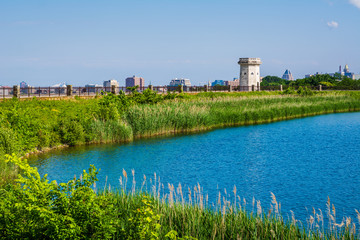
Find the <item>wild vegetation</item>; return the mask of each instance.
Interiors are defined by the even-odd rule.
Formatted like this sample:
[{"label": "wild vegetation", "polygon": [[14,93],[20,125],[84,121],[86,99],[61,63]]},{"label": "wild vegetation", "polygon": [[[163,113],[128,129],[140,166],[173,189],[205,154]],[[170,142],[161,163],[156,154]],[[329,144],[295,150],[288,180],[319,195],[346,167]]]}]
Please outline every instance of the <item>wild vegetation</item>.
[{"label": "wild vegetation", "polygon": [[[107,186],[97,189],[96,184],[98,171],[94,166],[90,166],[88,173],[84,170],[81,176],[66,183],[48,182],[46,175],[42,178],[35,168],[30,167],[27,162],[13,155],[7,155],[6,161],[16,165],[22,173],[18,175],[17,184],[10,184],[0,190],[0,238],[5,239],[86,239],[92,238],[101,239],[359,239],[359,234],[355,228],[359,225],[350,218],[344,218],[341,223],[336,223],[336,209],[328,200],[326,213],[313,211],[306,224],[299,222],[292,213],[291,219],[284,219],[280,213],[280,205],[272,193],[271,210],[263,209],[260,201],[253,200],[249,203],[238,195],[235,186],[230,200],[227,195],[219,193],[218,199],[215,205],[211,206],[207,197],[202,192],[202,187],[198,185],[183,191],[180,183],[176,189],[172,184],[168,184],[168,190],[164,191],[164,186],[156,175],[149,181],[145,175],[140,189],[136,187],[135,172],[129,178],[125,169],[120,179],[119,189],[113,190]],[[128,180],[133,182],[127,190]],[[360,213],[358,217],[360,222]]]},{"label": "wild vegetation", "polygon": [[205,92],[195,95],[170,93],[161,95],[149,90],[139,93],[134,88],[129,96],[122,93],[118,95],[109,94],[100,98],[84,100],[76,98],[72,100],[54,101],[36,99],[21,101],[15,99],[0,102],[0,180],[0,186],[14,178],[16,172],[12,167],[4,163],[3,155],[15,153],[18,157],[31,152],[41,151],[60,146],[72,146],[81,144],[131,141],[135,138],[179,132],[206,130],[216,127],[255,124],[294,118],[317,114],[346,111],[355,111],[360,109],[359,92],[317,92],[309,90],[305,87],[296,91],[290,88],[282,92],[275,92],[221,93]]},{"label": "wild vegetation", "polygon": [[337,90],[335,89],[344,90],[344,89],[351,90],[360,90],[360,80],[354,80],[345,76],[343,76],[337,73],[334,77],[328,74],[320,74],[311,76],[307,78],[299,79],[293,81],[285,80],[275,76],[268,76],[264,77],[261,83],[261,86],[276,86],[283,85],[284,87],[288,86],[293,87],[307,86],[308,87],[317,87],[320,85],[324,86],[324,88]]},{"label": "wild vegetation", "polygon": [[[256,238],[276,239],[303,238],[317,239],[337,237],[352,239],[358,236],[352,221],[337,225],[328,233],[321,228],[311,228],[316,225],[323,226],[316,219],[321,219],[319,213],[315,213],[308,232],[291,221],[285,221],[279,214],[252,213],[246,212],[243,206],[220,199],[217,210],[205,205],[205,198],[200,193],[199,187],[185,200],[183,194],[169,185],[169,194],[161,197],[155,192],[151,195],[142,191],[126,191],[126,184],[121,186],[123,190],[115,191],[94,191],[91,187],[96,181],[96,169],[92,166],[88,173],[84,172],[82,178],[62,184],[49,183],[45,176],[41,178],[35,170],[18,158],[30,152],[40,151],[55,147],[94,143],[131,141],[135,138],[177,132],[207,130],[215,127],[256,124],[318,114],[360,110],[360,92],[314,92],[305,87],[297,90],[288,89],[283,92],[217,93],[210,92],[193,95],[170,93],[161,96],[150,90],[139,93],[134,88],[130,95],[121,94],[117,95],[108,94],[100,98],[86,100],[78,99],[59,101],[45,101],[34,99],[26,101],[12,100],[0,102],[0,236],[11,238],[96,238],[163,239],[167,237],[171,239],[189,238],[193,237],[201,239]],[[125,171],[123,181],[128,178]],[[5,153],[13,156],[5,157]]]}]

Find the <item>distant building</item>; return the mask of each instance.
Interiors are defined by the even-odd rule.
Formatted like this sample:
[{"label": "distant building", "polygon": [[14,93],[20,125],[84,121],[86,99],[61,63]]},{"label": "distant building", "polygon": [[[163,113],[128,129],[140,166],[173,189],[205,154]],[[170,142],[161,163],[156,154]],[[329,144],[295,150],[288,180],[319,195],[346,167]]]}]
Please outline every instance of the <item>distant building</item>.
[{"label": "distant building", "polygon": [[63,83],[59,83],[52,86],[50,87],[55,88],[66,88],[67,85],[64,81]]},{"label": "distant building", "polygon": [[21,82],[20,83],[20,92],[26,94],[30,91],[31,93],[31,89],[28,89],[32,87],[25,82],[23,81]]},{"label": "distant building", "polygon": [[347,77],[351,79],[356,80],[360,79],[360,74],[356,74],[352,72],[349,71],[349,68],[347,64],[346,64],[344,68],[344,71],[341,71],[341,64],[339,67],[339,72],[337,72],[343,76]]},{"label": "distant building", "polygon": [[282,79],[287,80],[293,81],[294,79],[292,74],[290,70],[286,69],[286,70],[283,75],[282,78]]},{"label": "distant building", "polygon": [[7,86],[0,86],[0,98],[5,96],[9,95],[9,94],[12,89],[11,87]]},{"label": "distant building", "polygon": [[[360,74],[356,74],[352,72],[349,71],[349,68],[347,64],[346,64],[343,71],[341,65],[339,67],[339,71],[334,73],[324,73],[331,76],[336,77],[336,75],[343,76],[347,77],[354,80],[359,80],[360,78]],[[322,75],[323,73],[316,72],[315,74],[309,74],[305,75],[305,78],[307,78],[318,75]]]},{"label": "distant building", "polygon": [[117,80],[112,79],[110,80],[104,81],[103,83],[103,87],[108,88],[109,88],[113,85],[115,85],[115,87],[119,87],[119,82],[118,84]]},{"label": "distant building", "polygon": [[85,87],[85,91],[87,91],[91,93],[91,92],[93,93],[98,92],[102,89],[99,88],[102,88],[102,85],[96,84],[86,84]]},{"label": "distant building", "polygon": [[28,86],[29,85],[25,82],[23,81],[21,82],[20,83],[20,88],[27,88]]},{"label": "distant building", "polygon": [[125,82],[125,86],[128,87],[130,87],[139,86],[141,90],[145,85],[144,78],[140,77],[136,77],[135,75],[132,77],[130,77],[126,78]]},{"label": "distant building", "polygon": [[216,80],[210,84],[212,85],[210,86],[215,86],[220,85],[221,86],[225,86],[225,82],[227,81],[221,80]]},{"label": "distant building", "polygon": [[237,87],[241,84],[240,83],[239,79],[235,78],[231,81],[226,81],[224,82],[225,86],[228,86]]},{"label": "distant building", "polygon": [[57,94],[59,93],[64,94],[65,94],[66,86],[67,86],[65,82],[61,83],[59,83],[52,86],[50,87],[52,88],[56,88],[52,91]]},{"label": "distant building", "polygon": [[191,83],[189,79],[181,78],[180,79],[176,78],[174,79],[172,79],[169,85],[170,86],[174,87],[177,86],[182,85],[187,87],[191,87]]}]

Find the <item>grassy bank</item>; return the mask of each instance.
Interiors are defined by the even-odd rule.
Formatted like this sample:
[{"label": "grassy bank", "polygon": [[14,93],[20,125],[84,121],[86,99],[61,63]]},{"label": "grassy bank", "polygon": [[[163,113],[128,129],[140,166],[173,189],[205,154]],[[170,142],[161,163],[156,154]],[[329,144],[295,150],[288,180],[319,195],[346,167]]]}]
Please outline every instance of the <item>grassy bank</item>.
[{"label": "grassy bank", "polygon": [[[94,191],[92,187],[96,180],[96,170],[92,167],[88,173],[84,172],[82,178],[62,184],[50,183],[18,157],[33,151],[38,151],[59,146],[70,146],[83,144],[131,141],[136,138],[179,132],[206,130],[218,127],[256,124],[326,113],[354,111],[360,111],[360,92],[349,92],[293,93],[289,94],[278,92],[230,93],[203,93],[196,95],[173,94],[161,95],[148,91],[142,94],[134,92],[130,96],[121,95],[117,96],[109,95],[102,98],[84,100],[76,99],[64,101],[43,101],[35,99],[28,101],[11,100],[0,103],[0,236],[11,238],[98,238],[137,239],[144,238],[173,239],[191,237],[202,239],[328,239],[336,238],[354,239],[359,237],[356,229],[357,225],[350,219],[346,218],[342,223],[335,222],[335,209],[328,203],[327,215],[331,222],[324,224],[324,216],[319,212],[314,212],[309,218],[309,223],[301,224],[294,219],[284,220],[279,213],[279,206],[274,195],[272,212],[263,211],[260,202],[253,201],[254,212],[246,212],[246,202],[236,195],[236,188],[232,199],[226,199],[220,196],[215,207],[209,206],[207,197],[202,194],[200,185],[183,192],[180,186],[176,189],[170,184],[167,192],[160,192],[160,183],[153,179],[147,192],[142,191],[147,185],[146,180],[138,190],[126,191],[127,173],[124,171],[118,191],[104,189]],[[5,154],[15,154],[5,161]],[[14,184],[17,177],[23,185]]]},{"label": "grassy bank", "polygon": [[[336,222],[336,209],[328,200],[326,213],[314,211],[309,217],[307,223],[302,223],[295,219],[293,213],[290,219],[284,219],[280,213],[281,206],[272,193],[271,210],[262,208],[260,201],[247,202],[239,196],[234,188],[231,195],[219,195],[215,205],[210,206],[201,186],[196,186],[192,189],[182,189],[180,183],[177,188],[170,184],[165,188],[156,175],[148,180],[145,175],[140,187],[136,185],[134,170],[128,177],[127,171],[123,170],[119,187],[115,190],[105,187],[96,187],[97,176],[98,171],[92,165],[79,179],[75,178],[67,183],[49,182],[46,177],[41,178],[36,169],[32,168],[24,161],[15,156],[8,156],[6,160],[18,166],[22,173],[18,175],[18,180],[22,185],[8,185],[0,191],[0,239],[87,239],[91,238],[102,239],[359,239],[358,228],[359,224],[349,218],[345,218],[340,222]],[[330,221],[324,220],[326,215]],[[129,188],[127,182],[132,182]]]},{"label": "grassy bank", "polygon": [[225,126],[233,126],[263,123],[319,114],[360,110],[360,94],[356,92],[326,92],[306,94],[286,94],[279,92],[221,93],[202,93],[197,95],[177,94],[160,95],[150,91],[141,94],[134,92],[130,95],[109,95],[102,98],[82,100],[77,99],[62,101],[44,101],[35,99],[27,101],[9,100],[0,103],[0,186],[14,178],[16,171],[13,167],[4,163],[3,155],[15,153],[18,157],[30,152],[41,151],[59,146],[71,146],[83,144],[131,141],[136,138],[145,137],[162,134],[170,134],[176,132],[184,132],[204,130]]}]

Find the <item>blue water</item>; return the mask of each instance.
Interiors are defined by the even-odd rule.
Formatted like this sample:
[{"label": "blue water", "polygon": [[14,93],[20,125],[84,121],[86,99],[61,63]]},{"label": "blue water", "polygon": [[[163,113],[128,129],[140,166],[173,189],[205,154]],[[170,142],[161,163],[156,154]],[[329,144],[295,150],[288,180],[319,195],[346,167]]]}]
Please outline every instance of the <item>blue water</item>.
[{"label": "blue water", "polygon": [[261,125],[236,127],[216,130],[209,132],[190,135],[140,140],[128,144],[116,145],[96,145],[55,151],[31,160],[32,165],[38,167],[41,174],[47,173],[50,179],[60,181],[68,181],[75,175],[79,176],[83,169],[88,169],[90,163],[101,169],[99,176],[100,185],[104,185],[107,176],[107,182],[113,187],[119,186],[119,179],[124,168],[130,176],[131,169],[135,170],[138,186],[140,186],[144,173],[148,179],[156,172],[166,187],[168,182],[176,185],[180,182],[185,190],[199,183],[209,196],[209,202],[215,202],[219,189],[223,194],[225,188],[229,195],[236,184],[238,196],[245,197],[250,206],[253,198],[261,201],[263,209],[270,209],[270,192],[274,193],[281,205],[282,213],[286,216],[292,210],[297,218],[303,221],[309,216],[312,208],[325,210],[328,195],[336,208],[339,222],[343,215],[355,217],[355,209],[360,209],[360,112],[325,115]]}]

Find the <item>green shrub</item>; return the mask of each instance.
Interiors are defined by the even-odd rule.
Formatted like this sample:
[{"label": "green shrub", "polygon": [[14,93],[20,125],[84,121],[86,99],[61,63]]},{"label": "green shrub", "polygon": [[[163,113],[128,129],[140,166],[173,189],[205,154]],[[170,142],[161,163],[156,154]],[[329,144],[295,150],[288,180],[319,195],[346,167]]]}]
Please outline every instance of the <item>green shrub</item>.
[{"label": "green shrub", "polygon": [[18,140],[16,136],[16,133],[10,129],[0,127],[0,154],[7,154],[18,153],[19,151]]},{"label": "green shrub", "polygon": [[146,195],[142,195],[141,206],[134,211],[134,217],[129,218],[130,226],[130,231],[126,233],[126,239],[159,239],[159,235],[158,233],[160,229],[161,225],[159,224],[160,220],[160,215],[154,212],[154,204],[150,197]]},{"label": "green shrub", "polygon": [[301,96],[310,96],[314,95],[314,92],[312,90],[305,86],[304,88],[301,86],[300,86],[297,91],[297,94]]},{"label": "green shrub", "polygon": [[59,123],[58,129],[60,137],[61,137],[61,142],[70,146],[74,146],[78,144],[83,143],[85,139],[85,135],[83,127],[77,119],[61,119]]},{"label": "green shrub", "polygon": [[21,173],[18,177],[18,185],[9,185],[4,189],[0,190],[0,238],[13,239],[74,239],[85,238],[108,239],[113,236],[119,223],[116,217],[116,211],[112,202],[104,195],[98,195],[90,188],[97,179],[98,172],[94,166],[90,166],[88,174],[85,170],[81,178],[72,180],[67,183],[58,184],[54,181],[49,183],[46,176],[41,178],[36,168],[30,167],[25,161],[20,159],[14,156],[7,156],[7,161],[17,165],[21,169]]},{"label": "green shrub", "polygon": [[295,94],[296,91],[295,90],[293,87],[289,87],[283,91],[282,94]]}]

